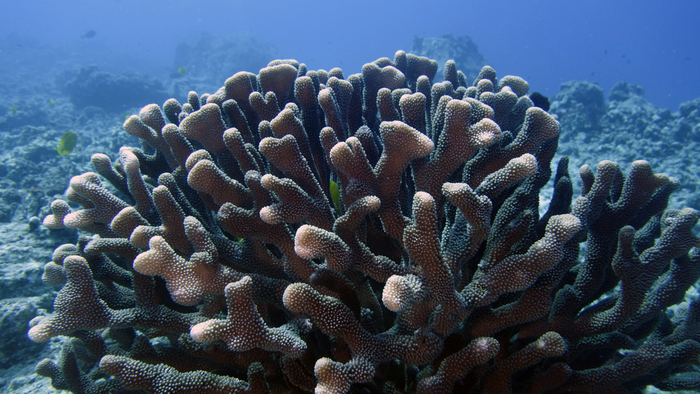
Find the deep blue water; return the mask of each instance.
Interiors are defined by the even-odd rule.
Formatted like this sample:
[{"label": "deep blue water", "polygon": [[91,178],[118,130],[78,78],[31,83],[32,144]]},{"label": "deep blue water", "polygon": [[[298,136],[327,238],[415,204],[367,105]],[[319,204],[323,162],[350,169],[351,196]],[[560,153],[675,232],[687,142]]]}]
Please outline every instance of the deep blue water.
[{"label": "deep blue water", "polygon": [[[156,77],[164,77],[171,68],[175,45],[187,38],[196,38],[202,31],[216,35],[248,31],[275,45],[280,57],[294,58],[307,64],[311,69],[341,67],[347,75],[358,72],[363,64],[383,56],[393,57],[395,50],[410,48],[414,35],[429,37],[448,33],[471,36],[500,75],[512,74],[521,76],[530,82],[532,89],[551,96],[557,93],[562,82],[577,79],[597,82],[607,91],[615,82],[624,81],[644,86],[649,102],[677,111],[679,103],[699,97],[700,27],[696,21],[700,13],[700,2],[691,0],[662,2],[645,0],[629,1],[592,0],[581,2],[547,0],[533,1],[498,0],[489,2],[463,1],[283,1],[279,0],[251,1],[112,0],[10,1],[1,0],[0,37],[15,33],[54,46],[74,48],[85,58],[109,71],[137,70]],[[123,53],[122,62],[111,59],[105,65],[105,51],[117,55]],[[85,39],[80,36],[93,28],[96,37]],[[13,60],[4,55],[2,60],[6,65]]]}]

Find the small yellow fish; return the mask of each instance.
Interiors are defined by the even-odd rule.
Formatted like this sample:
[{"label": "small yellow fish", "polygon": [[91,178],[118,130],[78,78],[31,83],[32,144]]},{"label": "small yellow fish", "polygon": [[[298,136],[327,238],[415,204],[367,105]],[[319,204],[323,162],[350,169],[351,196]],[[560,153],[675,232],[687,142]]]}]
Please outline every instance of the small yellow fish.
[{"label": "small yellow fish", "polygon": [[182,66],[177,69],[179,70],[177,70],[180,75],[185,76],[187,73],[186,67]]},{"label": "small yellow fish", "polygon": [[55,105],[55,101],[52,99],[50,99],[49,101],[49,105],[52,109]]},{"label": "small yellow fish", "polygon": [[13,103],[10,105],[9,112],[11,115],[15,115],[17,111],[16,108],[15,104]]},{"label": "small yellow fish", "polygon": [[60,140],[56,149],[58,154],[62,156],[70,154],[76,145],[78,136],[73,132],[69,130],[64,133]]},{"label": "small yellow fish", "polygon": [[334,204],[336,211],[337,214],[340,215],[340,202],[339,187],[337,183],[331,180],[330,183],[329,187],[332,200]]}]

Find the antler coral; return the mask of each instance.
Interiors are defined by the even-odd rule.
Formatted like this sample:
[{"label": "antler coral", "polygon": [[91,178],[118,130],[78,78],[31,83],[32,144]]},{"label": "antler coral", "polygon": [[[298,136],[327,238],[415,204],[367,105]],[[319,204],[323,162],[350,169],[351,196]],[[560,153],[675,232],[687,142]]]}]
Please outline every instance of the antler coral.
[{"label": "antler coral", "polygon": [[[293,60],[277,60],[256,74],[237,73],[212,95],[190,94],[184,106],[170,98],[161,109],[153,103],[124,123],[125,130],[142,139],[145,149],[121,148],[118,167],[102,154],[92,158],[97,172],[124,195],[121,199],[107,189],[96,172],[74,177],[67,195],[80,209],[58,200],[44,222],[49,228],[71,227],[98,234],[71,247],[62,247],[46,269],[46,280],[65,283],[55,302],[55,315],[37,321],[28,334],[35,342],[58,335],[71,335],[94,344],[101,370],[118,378],[124,388],[158,393],[194,391],[347,393],[357,386],[372,392],[587,392],[601,390],[634,391],[648,384],[698,388],[686,375],[699,354],[697,301],[692,301],[686,321],[672,322],[664,314],[700,276],[699,241],[692,231],[699,214],[691,209],[663,212],[671,192],[679,186],[675,179],[653,173],[648,162],[635,162],[626,177],[612,161],[581,169],[584,193],[571,205],[571,185],[565,159],[557,171],[553,202],[546,214],[539,216],[539,191],[547,184],[560,130],[557,120],[528,99],[529,84],[517,77],[496,78],[495,70],[486,66],[472,86],[461,85],[466,79],[451,62],[445,67],[445,82],[431,84],[438,66],[434,61],[399,51],[393,61],[382,57],[346,79],[340,69],[313,71]],[[70,387],[89,387],[87,375],[63,372],[49,361],[38,370],[53,377],[57,387],[67,387],[66,380],[80,380]],[[162,338],[156,349],[143,337]]]}]

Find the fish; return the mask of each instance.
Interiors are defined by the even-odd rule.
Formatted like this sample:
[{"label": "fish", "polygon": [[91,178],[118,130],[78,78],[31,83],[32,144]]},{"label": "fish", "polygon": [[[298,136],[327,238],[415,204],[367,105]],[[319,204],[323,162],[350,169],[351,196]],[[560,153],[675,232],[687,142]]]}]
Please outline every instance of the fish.
[{"label": "fish", "polygon": [[532,101],[535,106],[541,108],[546,111],[548,111],[550,107],[550,103],[548,98],[540,93],[538,92],[533,92],[533,93],[529,95],[529,97]]},{"label": "fish", "polygon": [[81,35],[81,38],[92,38],[96,36],[96,31],[91,29]]},{"label": "fish", "polygon": [[335,207],[336,211],[336,213],[340,215],[340,202],[339,187],[337,183],[331,180],[329,186],[331,198]]},{"label": "fish", "polygon": [[186,67],[182,66],[177,69],[179,70],[177,70],[180,75],[185,76],[187,73]]},{"label": "fish", "polygon": [[14,103],[13,102],[10,106],[9,111],[8,109],[9,114],[14,116],[15,115],[17,111],[16,107]]},{"label": "fish", "polygon": [[70,154],[76,145],[78,136],[73,131],[67,130],[63,135],[59,141],[56,149],[58,154],[61,156],[64,156]]},{"label": "fish", "polygon": [[52,109],[55,105],[55,101],[52,99],[50,99],[49,101],[49,105]]}]

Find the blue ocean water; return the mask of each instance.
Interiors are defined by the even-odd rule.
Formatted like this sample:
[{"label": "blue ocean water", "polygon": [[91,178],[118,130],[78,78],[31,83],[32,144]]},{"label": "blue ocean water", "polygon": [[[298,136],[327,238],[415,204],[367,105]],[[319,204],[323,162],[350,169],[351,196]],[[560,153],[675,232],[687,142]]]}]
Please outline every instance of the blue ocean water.
[{"label": "blue ocean water", "polygon": [[[622,1],[595,0],[583,2],[498,0],[486,3],[473,1],[307,1],[297,2],[278,0],[256,1],[190,1],[86,0],[30,1],[1,1],[0,36],[13,32],[51,45],[71,47],[107,71],[138,70],[157,77],[166,74],[172,62],[175,46],[184,39],[197,37],[200,33],[223,34],[250,32],[273,44],[282,58],[294,58],[307,64],[310,69],[340,67],[348,74],[358,72],[363,64],[383,56],[392,57],[397,49],[409,50],[414,35],[429,37],[448,33],[472,36],[483,54],[500,73],[523,76],[536,89],[549,96],[556,94],[561,83],[575,79],[596,82],[607,91],[615,82],[624,81],[645,87],[647,101],[677,111],[679,103],[696,98],[700,91],[698,43],[700,39],[700,26],[695,21],[700,13],[700,3],[690,0],[662,2],[650,0]],[[114,55],[123,54],[123,64],[112,56],[105,65],[105,51]],[[81,38],[90,29],[97,33],[91,39]],[[3,56],[3,62],[13,61]]]}]

